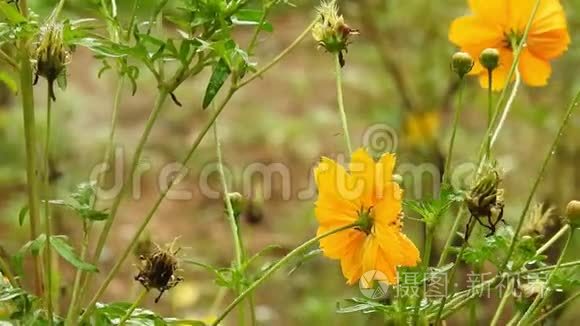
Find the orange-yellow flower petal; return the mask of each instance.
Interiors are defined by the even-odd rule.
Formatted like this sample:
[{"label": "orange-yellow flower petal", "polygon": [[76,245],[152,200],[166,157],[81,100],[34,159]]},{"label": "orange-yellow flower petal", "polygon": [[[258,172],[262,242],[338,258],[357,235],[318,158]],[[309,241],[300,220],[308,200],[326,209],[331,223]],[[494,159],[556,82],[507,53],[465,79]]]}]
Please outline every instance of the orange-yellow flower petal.
[{"label": "orange-yellow flower petal", "polygon": [[570,37],[567,29],[556,29],[541,33],[531,33],[528,38],[528,45],[527,49],[539,58],[547,60],[555,58],[563,54],[567,50],[570,43]]},{"label": "orange-yellow flower petal", "polygon": [[469,0],[469,6],[471,10],[474,14],[491,23],[494,25],[500,25],[506,22],[507,18],[507,2],[511,0]]},{"label": "orange-yellow flower petal", "polygon": [[362,190],[359,195],[362,205],[366,208],[372,207],[373,201],[375,194],[375,163],[372,157],[367,152],[364,148],[360,148],[355,151],[352,154],[351,162],[349,166],[349,171],[353,178],[356,190]]},{"label": "orange-yellow flower petal", "polygon": [[521,53],[520,59],[519,68],[523,81],[527,84],[531,86],[545,86],[547,83],[552,71],[550,63],[533,55],[531,52],[526,49]]}]

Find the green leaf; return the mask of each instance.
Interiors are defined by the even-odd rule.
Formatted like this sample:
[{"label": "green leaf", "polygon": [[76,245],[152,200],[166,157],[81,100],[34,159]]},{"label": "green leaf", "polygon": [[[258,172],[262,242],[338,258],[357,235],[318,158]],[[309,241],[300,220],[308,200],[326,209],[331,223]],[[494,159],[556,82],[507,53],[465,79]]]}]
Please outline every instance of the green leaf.
[{"label": "green leaf", "polygon": [[[237,11],[235,15],[232,18],[232,22],[236,25],[241,25],[254,26],[258,25],[261,19],[263,14],[263,10],[244,9],[240,9],[242,10]],[[263,22],[261,29],[267,32],[273,32],[273,26],[267,22]]]},{"label": "green leaf", "polygon": [[224,59],[220,59],[214,66],[213,71],[209,83],[207,87],[203,101],[203,109],[206,109],[211,103],[221,88],[224,84],[231,72],[229,67]]},{"label": "green leaf", "polygon": [[19,224],[21,227],[24,223],[24,221],[28,215],[29,209],[30,208],[26,205],[27,206],[22,207],[20,211],[19,212]]},{"label": "green leaf", "polygon": [[0,82],[3,82],[13,93],[17,93],[18,89],[17,82],[8,74],[4,71],[0,71]]},{"label": "green leaf", "polygon": [[17,24],[21,23],[26,22],[26,18],[20,14],[16,7],[5,2],[0,2],[0,11],[5,18],[12,23]]},{"label": "green leaf", "polygon": [[60,256],[78,269],[90,272],[98,272],[98,269],[93,265],[84,261],[80,260],[74,252],[74,250],[62,237],[56,236],[52,236],[50,243],[53,248],[57,251]]}]

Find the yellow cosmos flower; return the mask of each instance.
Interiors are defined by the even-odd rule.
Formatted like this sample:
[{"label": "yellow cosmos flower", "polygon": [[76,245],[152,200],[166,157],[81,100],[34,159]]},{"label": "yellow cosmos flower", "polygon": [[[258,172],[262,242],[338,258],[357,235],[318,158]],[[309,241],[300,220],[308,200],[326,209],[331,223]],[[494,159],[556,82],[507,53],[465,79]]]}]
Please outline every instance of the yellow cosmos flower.
[{"label": "yellow cosmos flower", "polygon": [[[484,48],[497,48],[500,53],[500,66],[493,71],[492,81],[494,90],[502,89],[505,85],[508,73],[513,61],[513,45],[521,42],[528,20],[532,13],[536,0],[468,0],[473,15],[458,18],[452,23],[449,33],[449,39],[463,50],[477,59]],[[541,0],[538,10],[530,28],[526,44],[521,54],[518,68],[524,82],[531,86],[545,86],[552,72],[550,61],[566,51],[570,42],[565,14],[559,0]],[[488,83],[487,71],[482,67],[480,63],[476,62],[471,74],[479,75],[482,87],[487,87]]]},{"label": "yellow cosmos flower", "polygon": [[346,230],[321,239],[320,246],[325,256],[341,261],[342,271],[349,285],[357,282],[364,273],[370,271],[380,271],[386,275],[389,283],[396,284],[397,280],[396,267],[401,266],[415,266],[420,261],[418,248],[402,233],[401,208],[402,192],[398,184],[392,180],[396,157],[392,154],[384,154],[377,163],[364,149],[359,149],[353,153],[348,172],[336,162],[328,158],[324,158],[314,171],[319,194],[314,213],[319,223],[318,235],[346,225],[358,222],[358,227]]},{"label": "yellow cosmos flower", "polygon": [[431,142],[436,138],[440,128],[440,114],[436,111],[429,111],[425,112],[419,112],[410,114],[405,120],[404,127],[404,134],[406,142],[412,147],[416,147]]}]

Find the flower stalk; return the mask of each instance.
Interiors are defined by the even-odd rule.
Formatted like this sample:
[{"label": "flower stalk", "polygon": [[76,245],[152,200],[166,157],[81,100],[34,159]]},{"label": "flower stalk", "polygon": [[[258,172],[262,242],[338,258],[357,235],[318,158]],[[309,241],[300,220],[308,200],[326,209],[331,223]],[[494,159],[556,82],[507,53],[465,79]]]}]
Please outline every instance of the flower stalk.
[{"label": "flower stalk", "polygon": [[331,230],[307,241],[293,250],[273,265],[258,279],[250,285],[231,303],[224,310],[212,323],[211,326],[216,326],[242,301],[253,292],[253,290],[259,286],[273,274],[293,258],[304,252],[308,248],[316,243],[320,240],[333,234],[359,226],[358,223],[354,223]]},{"label": "flower stalk", "polygon": [[50,85],[48,85],[47,93],[46,116],[46,120],[44,152],[44,204],[46,244],[45,249],[45,294],[46,306],[48,317],[48,322],[51,326],[53,322],[52,274],[52,250],[51,246],[52,226],[50,207],[50,151],[51,124],[52,114],[52,101]]},{"label": "flower stalk", "polygon": [[347,118],[344,104],[342,82],[342,67],[339,53],[337,54],[335,56],[335,71],[336,77],[337,97],[338,105],[344,137],[346,146],[348,151],[349,157],[352,155],[352,148],[350,135],[349,131]]},{"label": "flower stalk", "polygon": [[138,306],[140,306],[143,301],[148,293],[149,291],[145,288],[143,288],[136,299],[119,322],[119,326],[125,325],[126,323],[130,318],[132,314]]}]

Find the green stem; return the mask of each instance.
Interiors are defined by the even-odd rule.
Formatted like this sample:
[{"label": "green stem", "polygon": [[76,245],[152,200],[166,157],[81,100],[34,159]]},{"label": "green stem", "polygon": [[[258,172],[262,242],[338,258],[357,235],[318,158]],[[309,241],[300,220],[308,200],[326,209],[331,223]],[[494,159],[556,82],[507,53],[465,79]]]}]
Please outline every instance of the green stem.
[{"label": "green stem", "polygon": [[212,323],[211,326],[216,326],[247,296],[252,293],[252,291],[260,285],[273,274],[293,258],[322,239],[331,235],[357,226],[357,223],[353,223],[345,226],[334,229],[319,235],[318,236],[307,241],[293,250],[273,265],[266,271],[263,274],[260,278],[255,281],[249,286],[229,305],[225,309]]},{"label": "green stem", "polygon": [[[161,194],[155,203],[153,207],[148,213],[141,223],[139,227],[127,246],[112,268],[91,300],[81,318],[80,323],[82,323],[92,312],[97,301],[104,292],[131,252],[138,241],[140,236],[147,226],[150,221],[153,217],[168,193],[175,184],[177,178],[168,183],[168,187]],[[188,163],[211,127],[217,118],[223,110],[235,92],[235,88],[233,86],[221,104],[211,117],[195,140],[189,152],[181,163],[183,168],[178,175],[180,175],[186,171],[186,167]]]},{"label": "green stem", "polygon": [[542,293],[538,294],[531,305],[524,314],[520,320],[517,325],[525,325],[528,321],[534,314],[537,308],[543,305],[552,292],[550,288],[551,283],[554,276],[561,265],[565,255],[569,247],[573,237],[574,233],[573,227],[568,233],[568,237],[559,257],[555,267],[550,273],[546,282],[547,288],[546,293]]},{"label": "green stem", "polygon": [[131,306],[127,311],[125,315],[123,316],[118,325],[120,326],[125,325],[137,307],[141,304],[148,293],[148,290],[144,287],[137,298]]},{"label": "green stem", "polygon": [[563,134],[563,132],[569,121],[574,111],[578,106],[578,102],[580,99],[580,90],[572,101],[566,112],[557,134],[550,149],[547,154],[525,204],[524,208],[521,214],[507,255],[503,264],[499,271],[500,275],[504,271],[513,253],[522,227],[529,208],[539,185],[542,180],[547,167],[558,146]]},{"label": "green stem", "polygon": [[335,54],[335,72],[336,76],[337,98],[339,110],[345,142],[348,151],[349,157],[352,155],[352,147],[351,143],[350,136],[346,114],[344,104],[342,84],[342,69],[340,61],[339,54]]},{"label": "green stem", "polygon": [[489,141],[489,148],[491,148],[495,143],[500,132],[501,131],[509,113],[512,107],[518,92],[521,81],[520,73],[516,70],[515,77],[515,81],[512,90],[504,108],[496,129]]},{"label": "green stem", "polygon": [[460,118],[462,109],[462,100],[463,86],[464,80],[462,77],[459,82],[458,89],[458,93],[457,106],[455,110],[452,133],[448,150],[446,163],[445,166],[443,180],[444,183],[447,183],[451,173],[450,172],[455,141],[457,130],[459,123]]},{"label": "green stem", "polygon": [[464,206],[461,206],[458,213],[456,217],[453,225],[445,244],[437,265],[438,268],[444,265],[447,259],[457,232],[459,228],[463,223],[463,216],[465,212]]},{"label": "green stem", "polygon": [[[469,312],[469,325],[473,326],[477,326],[477,301],[473,300],[475,301],[471,302]],[[480,266],[475,266],[474,268],[474,272],[477,274],[481,274],[481,270]]]},{"label": "green stem", "polygon": [[45,298],[47,306],[48,320],[49,325],[52,325],[53,319],[52,281],[52,250],[50,242],[52,234],[50,211],[50,160],[50,148],[52,104],[50,85],[47,94],[46,121],[46,129],[44,149],[44,203],[46,244],[45,249]]},{"label": "green stem", "polygon": [[[244,248],[242,240],[241,233],[229,195],[226,177],[223,166],[223,160],[221,146],[221,142],[218,129],[218,121],[215,121],[213,125],[213,129],[216,146],[216,155],[220,180],[223,191],[224,201],[226,206],[227,216],[234,241],[235,257],[235,265],[239,272],[242,273],[242,278],[245,278],[243,268],[245,258],[244,257]],[[239,310],[240,320],[239,325],[243,325],[244,319],[243,308]],[[238,288],[235,295],[239,295],[243,289],[242,284],[238,284]],[[254,307],[250,306],[251,311],[253,311]]]},{"label": "green stem", "polygon": [[490,326],[495,326],[497,325],[505,307],[508,301],[508,300],[512,294],[513,289],[515,280],[513,278],[508,284],[508,286],[506,290],[503,294],[502,298],[494,315],[490,324]]},{"label": "green stem", "polygon": [[[448,275],[445,289],[448,290],[450,285],[453,281],[459,264],[461,260],[462,256],[464,252],[467,247],[468,243],[469,233],[464,240],[463,244],[460,250],[457,255],[456,259]],[[449,295],[443,297],[435,321],[434,325],[439,325],[440,320],[442,316],[443,310],[445,306],[446,302],[449,297]],[[469,225],[469,229],[472,230],[475,223],[474,221]],[[470,232],[471,235],[474,232]]]},{"label": "green stem", "polygon": [[258,37],[262,30],[264,24],[268,15],[269,14],[272,7],[273,2],[269,2],[268,4],[263,6],[263,10],[262,14],[250,41],[248,47],[247,51],[248,55],[252,55],[254,49],[257,43],[257,41]]},{"label": "green stem", "polygon": [[[519,61],[522,51],[526,44],[528,35],[537,12],[541,2],[541,0],[536,0],[530,16],[528,20],[521,39],[520,42],[511,47],[515,49],[513,53],[514,58],[506,79],[508,83],[512,80],[518,68]],[[487,130],[486,135],[491,135],[494,126],[500,112],[500,108],[507,94],[508,88],[504,87],[499,97],[494,110],[494,114],[492,119],[492,123]],[[487,143],[483,142],[480,149],[480,154],[483,154]],[[484,160],[480,160],[480,163]]]},{"label": "green stem", "polygon": [[571,302],[580,297],[580,291],[578,291],[568,298],[553,308],[549,311],[542,315],[537,319],[531,323],[531,326],[538,324],[539,324],[544,320],[550,316],[557,311],[561,309],[566,305]]},{"label": "green stem", "polygon": [[537,250],[536,254],[539,255],[544,253],[550,247],[556,242],[570,229],[570,226],[571,225],[567,224],[561,228],[557,233],[540,248]]},{"label": "green stem", "polygon": [[166,89],[162,88],[159,93],[152,112],[147,122],[143,133],[135,150],[128,174],[124,180],[118,195],[115,198],[110,211],[109,217],[99,237],[92,262],[97,262],[101,255],[117,213],[124,194],[124,192],[127,186],[132,183],[133,176],[138,166],[146,143],[153,127],[159,116],[165,102],[169,94]]},{"label": "green stem", "polygon": [[0,271],[9,281],[12,286],[16,288],[21,286],[18,281],[14,276],[14,275],[11,270],[10,266],[5,260],[0,253]]},{"label": "green stem", "polygon": [[[493,72],[492,68],[487,70],[488,74],[488,122],[487,126],[488,130],[491,129],[493,119]],[[491,156],[491,142],[488,138],[487,145],[487,154],[488,160]]]},{"label": "green stem", "polygon": [[227,215],[234,241],[234,246],[236,258],[236,264],[239,269],[243,266],[244,260],[243,245],[238,223],[237,223],[233,207],[229,195],[226,177],[223,166],[223,160],[221,146],[221,142],[218,130],[218,122],[216,121],[213,126],[214,137],[216,144],[216,153],[219,175],[224,197],[224,201],[226,205]]},{"label": "green stem", "polygon": [[[426,230],[426,235],[422,261],[423,266],[422,267],[422,273],[424,274],[429,266],[431,256],[433,239],[434,239],[434,232],[433,228],[427,225]],[[418,325],[420,310],[421,303],[424,295],[424,291],[425,287],[423,283],[419,288],[419,294],[415,303],[413,315],[413,320],[412,325]]]},{"label": "green stem", "polygon": [[241,82],[235,87],[238,89],[248,84],[268,71],[288,54],[305,38],[310,34],[310,32],[318,20],[314,20],[292,43],[271,61],[252,75],[252,76]]},{"label": "green stem", "polygon": [[48,19],[49,22],[53,22],[57,19],[61,12],[64,6],[66,0],[60,0],[59,2],[51,14]]},{"label": "green stem", "polygon": [[[24,38],[20,40],[19,48],[20,60],[20,90],[24,123],[26,162],[27,186],[29,214],[30,236],[31,241],[37,239],[38,235],[38,231],[37,227],[40,220],[40,210],[37,173],[37,160],[36,153],[37,147],[36,136],[36,128],[34,104],[33,79],[33,74],[30,60],[29,47],[29,38]],[[38,295],[42,295],[42,260],[37,254],[34,258],[33,270],[35,290],[34,294]],[[26,0],[21,0],[19,3],[21,13],[24,17],[28,17],[28,8]]]}]

